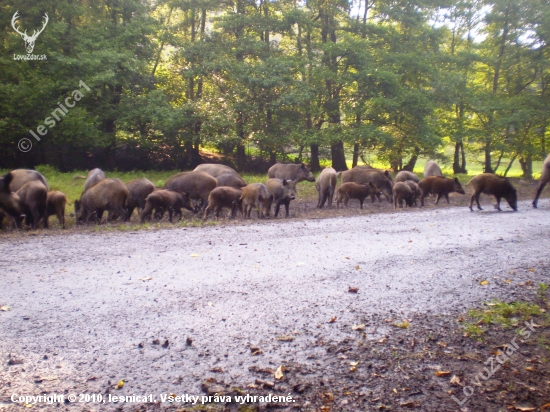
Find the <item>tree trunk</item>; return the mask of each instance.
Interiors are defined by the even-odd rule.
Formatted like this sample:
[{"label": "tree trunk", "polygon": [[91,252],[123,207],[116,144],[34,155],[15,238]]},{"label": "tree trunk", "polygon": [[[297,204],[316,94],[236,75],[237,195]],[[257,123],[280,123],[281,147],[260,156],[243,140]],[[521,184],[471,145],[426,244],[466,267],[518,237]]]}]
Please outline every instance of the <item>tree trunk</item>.
[{"label": "tree trunk", "polygon": [[311,156],[311,160],[310,169],[313,173],[314,172],[320,171],[319,150],[319,145],[317,144],[311,144],[310,146]]},{"label": "tree trunk", "polygon": [[355,143],[353,149],[353,155],[352,164],[352,168],[356,167],[358,163],[359,153],[360,146],[359,143]]},{"label": "tree trunk", "polygon": [[402,169],[403,170],[413,172],[415,165],[418,159],[418,154],[414,153],[416,154],[412,155],[408,162]]},{"label": "tree trunk", "polygon": [[484,169],[484,173],[493,173],[493,170],[491,162],[491,147],[489,142],[488,141],[485,145],[484,152],[485,156]]},{"label": "tree trunk", "polygon": [[532,171],[533,173],[532,166],[532,159],[531,155],[528,155],[524,158],[522,155],[519,159],[520,164],[523,172],[523,178],[526,179],[532,180]]},{"label": "tree trunk", "polygon": [[337,171],[343,171],[348,170],[345,157],[344,146],[342,141],[339,141],[331,145],[332,167]]}]

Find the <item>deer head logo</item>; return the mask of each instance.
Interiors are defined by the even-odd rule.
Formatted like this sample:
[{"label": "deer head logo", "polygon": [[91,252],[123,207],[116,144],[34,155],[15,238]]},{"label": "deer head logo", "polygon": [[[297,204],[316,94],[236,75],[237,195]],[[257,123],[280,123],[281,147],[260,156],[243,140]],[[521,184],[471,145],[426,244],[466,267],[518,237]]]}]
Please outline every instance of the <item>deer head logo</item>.
[{"label": "deer head logo", "polygon": [[12,26],[17,33],[22,36],[25,43],[26,50],[28,54],[32,53],[35,45],[35,42],[37,38],[45,28],[49,20],[48,16],[45,12],[44,19],[42,28],[38,31],[34,30],[32,36],[28,36],[26,32],[21,32],[17,26],[16,28],[16,22],[19,17],[18,11],[16,11],[12,18]]}]

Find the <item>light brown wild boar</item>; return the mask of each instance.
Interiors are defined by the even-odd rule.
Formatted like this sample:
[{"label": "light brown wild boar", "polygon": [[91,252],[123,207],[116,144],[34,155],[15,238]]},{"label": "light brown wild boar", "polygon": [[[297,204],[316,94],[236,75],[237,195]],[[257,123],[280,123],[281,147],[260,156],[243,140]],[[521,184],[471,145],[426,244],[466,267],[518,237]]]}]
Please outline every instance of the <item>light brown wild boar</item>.
[{"label": "light brown wild boar", "polygon": [[247,185],[247,184],[238,174],[231,172],[220,173],[216,178],[218,187],[227,186],[232,187],[239,190],[243,187]]},{"label": "light brown wild boar", "polygon": [[242,212],[241,202],[242,190],[227,186],[220,186],[222,187],[217,187],[211,191],[208,200],[208,204],[205,210],[203,218],[206,219],[211,210],[213,211],[218,219],[221,211],[224,207],[231,209],[231,217],[235,217],[238,209]]},{"label": "light brown wild boar", "polygon": [[200,171],[208,174],[214,177],[218,177],[221,173],[233,173],[238,175],[236,170],[228,166],[220,164],[210,163],[205,163],[197,166],[193,171]]},{"label": "light brown wild boar", "polygon": [[544,160],[540,179],[539,180],[539,184],[536,191],[535,197],[532,203],[533,207],[537,209],[538,202],[539,196],[540,198],[541,193],[545,186],[550,180],[550,155],[548,155],[545,160]]},{"label": "light brown wild boar", "polygon": [[274,196],[269,194],[266,186],[261,183],[253,183],[246,186],[242,189],[241,201],[242,205],[243,215],[246,218],[250,218],[250,216],[252,209],[256,209],[258,213],[258,218],[266,217],[270,218],[270,212]]},{"label": "light brown wild boar", "polygon": [[82,193],[80,200],[75,201],[75,206],[76,224],[86,222],[92,217],[98,225],[100,223],[104,212],[108,210],[108,221],[110,221],[115,213],[119,216],[121,216],[123,221],[127,220],[126,204],[129,194],[127,187],[118,179],[114,178],[111,178],[100,181]]},{"label": "light brown wild boar", "polygon": [[266,186],[269,194],[273,196],[273,200],[275,203],[275,217],[277,217],[280,209],[280,205],[284,204],[286,213],[285,217],[289,218],[289,207],[290,201],[295,199],[296,195],[296,182],[291,180],[283,179],[267,179]]},{"label": "light brown wild boar", "polygon": [[424,169],[424,173],[423,175],[424,177],[435,176],[443,176],[441,169],[438,164],[434,161],[433,160],[429,160],[426,164]]},{"label": "light brown wild boar", "polygon": [[403,200],[407,206],[412,207],[415,200],[415,194],[409,185],[405,182],[397,182],[393,188],[394,200],[393,198],[394,209],[396,209],[398,203],[400,208],[404,207],[403,206]]},{"label": "light brown wild boar", "polygon": [[49,216],[56,215],[60,225],[65,229],[65,207],[68,202],[67,198],[65,194],[59,191],[51,191],[47,193],[46,206],[45,227],[49,227],[48,219],[49,221]]},{"label": "light brown wild boar", "polygon": [[435,204],[438,204],[440,197],[444,195],[449,205],[449,193],[456,192],[462,194],[466,194],[457,178],[452,179],[440,176],[430,176],[424,178],[419,182],[419,186],[422,192],[421,199],[421,206],[424,206],[424,198],[430,194],[438,195]]},{"label": "light brown wild boar", "polygon": [[84,192],[91,187],[92,187],[99,182],[107,178],[106,177],[105,173],[101,170],[102,169],[96,168],[89,171],[85,182],[84,188]]},{"label": "light brown wild boar", "polygon": [[127,201],[127,209],[128,221],[130,220],[133,213],[134,209],[138,208],[138,215],[142,211],[145,206],[147,196],[155,190],[155,186],[152,182],[145,178],[138,178],[140,179],[135,179],[125,184],[129,191],[129,195]]},{"label": "light brown wild boar", "polygon": [[341,201],[344,203],[344,207],[347,207],[350,199],[358,199],[360,204],[360,208],[363,209],[363,204],[366,197],[372,196],[373,192],[379,193],[379,190],[376,185],[370,181],[367,183],[358,183],[350,182],[344,183],[338,188],[337,193],[336,205],[338,209]]},{"label": "light brown wild boar", "polygon": [[494,195],[497,201],[496,208],[501,212],[500,203],[502,198],[506,199],[511,208],[515,211],[517,211],[517,192],[507,178],[490,173],[483,173],[472,178],[468,184],[473,186],[474,192],[471,197],[469,207],[472,212],[473,210],[472,206],[475,199],[479,211],[481,209],[479,199],[481,193],[490,195]]},{"label": "light brown wild boar", "polygon": [[168,211],[169,217],[169,221],[172,222],[172,217],[177,216],[181,217],[182,213],[180,209],[184,208],[193,212],[189,194],[171,190],[162,189],[158,189],[149,194],[146,199],[145,205],[141,213],[140,222],[144,223],[146,219],[150,217],[154,209],[154,217],[160,220],[166,211]]},{"label": "light brown wild boar", "polygon": [[4,212],[13,219],[15,223],[17,228],[21,229],[21,224],[23,216],[19,206],[20,200],[16,194],[10,190],[10,184],[13,179],[12,173],[9,173],[0,178],[0,210],[3,210],[0,213],[0,229],[2,224],[2,220],[4,216]]},{"label": "light brown wild boar", "polygon": [[207,205],[209,195],[212,190],[217,187],[217,182],[214,177],[204,172],[198,171],[193,171],[189,172],[185,172],[177,174],[169,179],[164,186],[164,189],[173,190],[188,194],[191,199],[202,201],[202,210],[204,211]]},{"label": "light brown wild boar", "polygon": [[35,180],[25,183],[16,193],[19,197],[19,206],[22,213],[25,214],[25,218],[26,224],[31,226],[33,229],[37,229],[39,223],[43,218],[44,228],[48,228],[46,213],[47,189],[41,181]]},{"label": "light brown wild boar", "polygon": [[332,167],[328,167],[323,169],[318,178],[315,185],[318,192],[318,201],[317,208],[323,208],[328,199],[328,207],[331,208],[337,183],[338,173]]},{"label": "light brown wild boar", "polygon": [[273,178],[291,180],[297,183],[306,180],[311,182],[315,182],[315,178],[304,163],[299,164],[289,163],[277,163],[268,169],[268,177]]},{"label": "light brown wild boar", "polygon": [[380,191],[371,191],[371,200],[374,202],[375,195],[381,202],[380,190],[389,202],[393,202],[393,182],[390,171],[383,171],[376,169],[366,169],[362,167],[356,167],[354,168],[342,173],[342,183],[346,183],[350,182],[368,184],[370,180]]},{"label": "light brown wild boar", "polygon": [[417,206],[417,202],[416,199],[420,197],[422,193],[418,184],[411,180],[406,180],[408,181],[402,182],[406,184],[410,187],[414,194],[414,206]]},{"label": "light brown wild boar", "polygon": [[401,171],[396,175],[395,179],[395,183],[399,182],[412,181],[416,183],[420,181],[419,177],[414,173],[409,171]]},{"label": "light brown wild boar", "polygon": [[16,192],[26,183],[32,181],[40,181],[46,188],[46,190],[50,190],[48,184],[45,178],[42,174],[35,170],[20,169],[16,169],[10,172],[12,176],[12,180],[9,187],[12,192]]}]

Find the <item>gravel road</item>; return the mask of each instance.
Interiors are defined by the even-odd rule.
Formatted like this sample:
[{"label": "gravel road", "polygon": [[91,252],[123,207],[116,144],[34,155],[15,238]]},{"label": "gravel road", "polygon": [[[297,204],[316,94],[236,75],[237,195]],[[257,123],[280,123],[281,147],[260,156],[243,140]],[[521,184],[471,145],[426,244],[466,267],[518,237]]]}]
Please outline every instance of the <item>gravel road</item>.
[{"label": "gravel road", "polygon": [[[323,372],[327,351],[316,344],[319,340],[338,342],[354,334],[351,327],[376,314],[398,314],[405,317],[453,313],[479,304],[491,298],[513,299],[521,295],[519,281],[548,282],[548,275],[537,268],[548,266],[550,211],[546,204],[536,211],[526,202],[520,202],[518,213],[490,211],[470,212],[465,208],[438,208],[352,217],[311,220],[286,220],[214,227],[107,233],[0,237],[0,271],[1,275],[0,304],[12,309],[0,313],[0,406],[11,408],[10,394],[73,393],[104,393],[122,379],[126,385],[115,394],[202,393],[201,384],[209,377],[242,388],[256,380],[253,370],[291,364],[304,366],[313,375]],[[367,339],[377,339],[387,331],[382,327],[369,331]],[[358,293],[348,293],[349,286],[359,288]]]}]

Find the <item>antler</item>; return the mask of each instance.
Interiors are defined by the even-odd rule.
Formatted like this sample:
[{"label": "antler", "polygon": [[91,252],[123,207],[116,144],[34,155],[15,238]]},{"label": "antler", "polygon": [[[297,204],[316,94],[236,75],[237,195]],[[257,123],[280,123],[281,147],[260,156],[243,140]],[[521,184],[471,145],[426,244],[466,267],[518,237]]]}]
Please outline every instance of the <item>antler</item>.
[{"label": "antler", "polygon": [[37,38],[40,33],[44,30],[49,20],[47,13],[45,13],[45,17],[44,15],[45,20],[42,27],[38,32],[35,30],[30,38],[34,40],[35,39]]},{"label": "antler", "polygon": [[24,37],[28,36],[27,35],[25,29],[25,32],[21,32],[15,25],[16,22],[19,17],[18,11],[15,11],[17,12],[13,15],[11,23],[12,23],[12,26],[17,33]]}]

